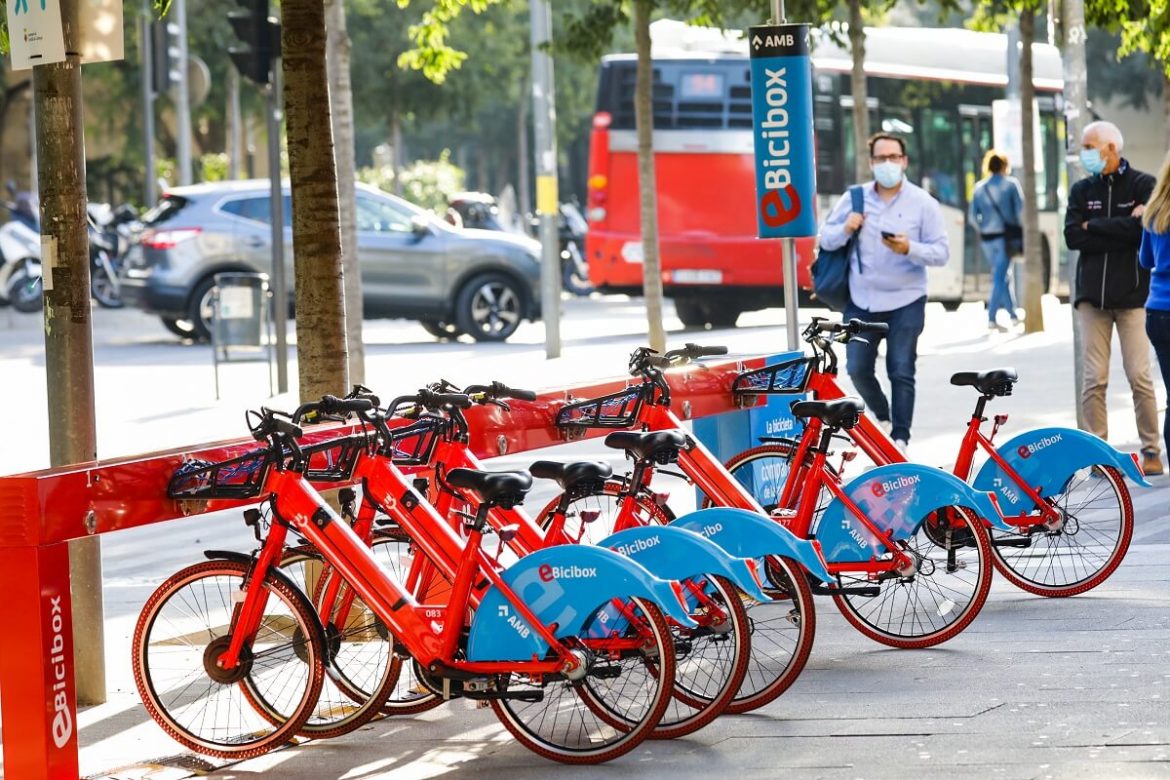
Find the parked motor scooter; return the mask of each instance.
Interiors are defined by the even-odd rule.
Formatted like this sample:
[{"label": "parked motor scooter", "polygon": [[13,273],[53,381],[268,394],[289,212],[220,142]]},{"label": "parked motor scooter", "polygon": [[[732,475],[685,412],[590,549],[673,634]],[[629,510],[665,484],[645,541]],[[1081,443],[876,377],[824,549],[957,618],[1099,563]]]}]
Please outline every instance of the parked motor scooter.
[{"label": "parked motor scooter", "polygon": [[41,250],[35,198],[29,193],[19,193],[13,202],[0,202],[0,207],[8,210],[11,219],[0,226],[0,306],[11,305],[19,311],[25,312],[38,311],[41,307]]},{"label": "parked motor scooter", "polygon": [[108,308],[121,308],[119,273],[125,256],[133,243],[138,214],[127,203],[113,210],[104,204],[89,204],[88,211],[90,230],[91,290],[93,297],[102,306]]}]

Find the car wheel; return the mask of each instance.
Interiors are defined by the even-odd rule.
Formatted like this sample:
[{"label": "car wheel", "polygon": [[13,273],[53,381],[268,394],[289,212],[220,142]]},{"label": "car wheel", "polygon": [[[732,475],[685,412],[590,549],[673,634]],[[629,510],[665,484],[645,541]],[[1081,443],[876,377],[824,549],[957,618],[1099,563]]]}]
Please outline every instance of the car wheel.
[{"label": "car wheel", "polygon": [[419,323],[427,333],[439,339],[449,339],[453,340],[462,335],[462,331],[455,325],[447,322],[435,320],[420,320]]},{"label": "car wheel", "polygon": [[503,341],[513,334],[520,324],[524,314],[524,295],[518,283],[509,276],[499,273],[487,273],[472,278],[461,290],[456,301],[456,322],[459,329],[470,335],[477,341]]},{"label": "car wheel", "polygon": [[706,315],[700,302],[694,298],[674,298],[676,314],[685,327],[701,329],[705,327],[707,320]]},{"label": "car wheel", "polygon": [[162,324],[168,331],[177,336],[184,339],[195,339],[195,331],[190,322],[186,320],[182,320],[174,318],[162,317],[160,319]]},{"label": "car wheel", "polygon": [[214,278],[209,276],[198,283],[195,288],[189,303],[187,320],[191,324],[194,338],[198,341],[209,341],[211,337],[212,311],[212,290],[215,285]]},{"label": "car wheel", "polygon": [[713,328],[731,328],[735,326],[739,316],[742,312],[738,305],[731,303],[713,303],[707,302],[702,307],[704,318]]},{"label": "car wheel", "polygon": [[956,300],[947,300],[941,301],[945,311],[950,312],[954,312],[958,310],[963,301],[960,299]]}]

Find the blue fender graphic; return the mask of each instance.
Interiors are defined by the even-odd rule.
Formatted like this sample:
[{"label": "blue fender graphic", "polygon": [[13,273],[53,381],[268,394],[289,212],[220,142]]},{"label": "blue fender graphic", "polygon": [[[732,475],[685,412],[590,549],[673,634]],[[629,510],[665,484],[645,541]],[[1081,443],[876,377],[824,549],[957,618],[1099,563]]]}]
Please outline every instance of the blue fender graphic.
[{"label": "blue fender graphic", "polygon": [[[540,550],[526,556],[502,573],[503,580],[544,625],[557,624],[556,637],[594,634],[599,627],[593,624],[608,618],[594,616],[598,609],[614,598],[641,597],[659,606],[669,619],[688,627],[695,626],[669,582],[655,577],[634,561],[608,549],[585,545],[561,545]],[[474,661],[531,660],[533,656],[543,658],[549,649],[548,645],[519,614],[500,590],[494,584],[485,594],[472,619],[468,644],[468,659]]]},{"label": "blue fender graphic", "polygon": [[[998,527],[1005,527],[1000,513],[988,493],[977,491],[947,471],[912,463],[898,463],[875,468],[852,480],[843,490],[875,525],[890,532],[895,540],[906,539],[913,535],[929,513],[938,508],[957,505],[969,508]],[[834,498],[823,514],[816,532],[816,538],[821,544],[826,560],[837,563],[867,561],[886,552],[884,544],[857,518],[851,513],[839,499]]]},{"label": "blue fender graphic", "polygon": [[762,590],[745,559],[732,557],[720,547],[698,534],[680,527],[655,525],[632,528],[614,534],[599,542],[598,546],[608,548],[633,559],[655,576],[667,580],[683,580],[704,575],[719,575],[728,579],[741,590],[758,601],[767,602],[772,600]]},{"label": "blue fender graphic", "polygon": [[809,541],[800,539],[779,523],[756,513],[734,508],[710,508],[693,512],[675,520],[670,525],[695,532],[715,543],[730,555],[742,558],[760,558],[771,554],[793,559],[824,583],[835,582],[815,546]]},{"label": "blue fender graphic", "polygon": [[[1146,487],[1150,486],[1132,457],[1115,449],[1098,437],[1077,429],[1052,427],[1038,429],[1020,434],[998,447],[997,451],[1027,484],[1037,489],[1044,498],[1062,491],[1070,476],[1079,470],[1092,465],[1112,465],[1138,484]],[[1018,515],[1032,509],[1031,503],[1015,483],[996,462],[989,459],[977,474],[973,484],[977,489],[994,492],[1006,515]]]}]

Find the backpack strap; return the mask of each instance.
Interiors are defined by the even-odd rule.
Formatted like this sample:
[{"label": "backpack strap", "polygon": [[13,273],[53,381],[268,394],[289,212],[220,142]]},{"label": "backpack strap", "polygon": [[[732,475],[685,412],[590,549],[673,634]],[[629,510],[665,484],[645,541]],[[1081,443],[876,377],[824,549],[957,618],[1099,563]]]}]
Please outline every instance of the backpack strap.
[{"label": "backpack strap", "polygon": [[[849,188],[851,199],[851,212],[864,214],[864,195],[862,185],[855,185]],[[850,237],[853,252],[857,257],[859,273],[863,273],[864,268],[860,253],[860,249],[859,230]]]}]

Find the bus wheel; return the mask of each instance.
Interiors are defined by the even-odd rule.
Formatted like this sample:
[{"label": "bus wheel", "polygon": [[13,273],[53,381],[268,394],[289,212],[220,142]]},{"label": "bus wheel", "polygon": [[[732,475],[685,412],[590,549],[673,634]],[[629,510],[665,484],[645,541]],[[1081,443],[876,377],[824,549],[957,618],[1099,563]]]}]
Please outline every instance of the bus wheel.
[{"label": "bus wheel", "polygon": [[742,311],[737,304],[724,302],[714,303],[708,302],[703,305],[702,309],[705,321],[710,324],[712,328],[734,328],[738,318]]},{"label": "bus wheel", "polygon": [[705,327],[707,320],[703,307],[697,299],[691,298],[675,298],[674,301],[677,316],[686,328],[697,328],[701,329]]}]

